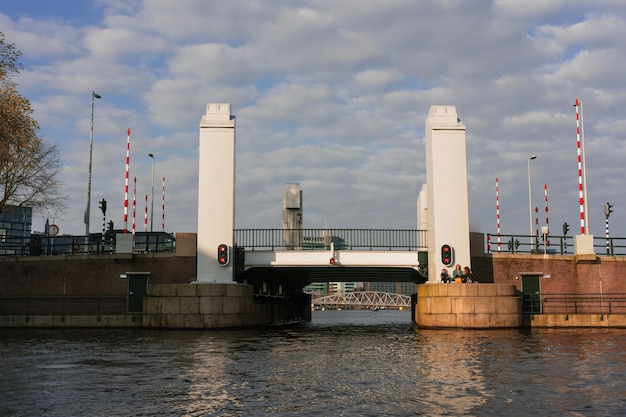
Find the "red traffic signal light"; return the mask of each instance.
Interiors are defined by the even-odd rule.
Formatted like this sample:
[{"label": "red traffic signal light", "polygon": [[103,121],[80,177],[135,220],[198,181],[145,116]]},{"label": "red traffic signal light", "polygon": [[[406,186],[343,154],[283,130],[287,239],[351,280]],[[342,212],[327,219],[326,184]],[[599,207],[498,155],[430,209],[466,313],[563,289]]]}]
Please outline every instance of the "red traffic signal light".
[{"label": "red traffic signal light", "polygon": [[224,244],[220,244],[218,247],[217,252],[217,261],[219,265],[224,266],[228,265],[229,261],[229,250],[228,245]]},{"label": "red traffic signal light", "polygon": [[446,266],[451,266],[453,263],[453,257],[452,248],[450,245],[444,244],[441,248],[441,262]]}]

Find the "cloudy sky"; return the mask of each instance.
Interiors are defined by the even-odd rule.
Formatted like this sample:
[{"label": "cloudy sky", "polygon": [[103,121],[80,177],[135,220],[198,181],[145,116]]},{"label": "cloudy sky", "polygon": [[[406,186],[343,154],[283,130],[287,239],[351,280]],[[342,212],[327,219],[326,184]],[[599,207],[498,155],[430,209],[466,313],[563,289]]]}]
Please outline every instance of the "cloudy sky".
[{"label": "cloudy sky", "polygon": [[[151,152],[155,157],[155,230],[161,228],[161,177],[165,176],[165,229],[170,232],[197,231],[198,124],[208,102],[229,102],[237,118],[236,167],[236,228],[278,228],[281,224],[282,195],[286,183],[298,182],[304,194],[304,228],[416,228],[416,196],[425,179],[424,124],[430,105],[454,105],[467,130],[467,164],[471,231],[497,233],[495,179],[499,179],[500,225],[502,234],[529,234],[528,159],[535,153],[531,166],[533,212],[536,205],[540,226],[546,223],[544,183],[547,187],[551,234],[561,234],[564,221],[570,225],[570,234],[580,233],[575,99],[583,100],[589,230],[596,236],[605,236],[604,203],[612,203],[611,235],[626,238],[626,0],[390,0],[386,1],[312,0],[145,1],[125,0],[20,0],[0,3],[0,29],[22,54],[23,71],[15,77],[21,93],[30,99],[43,136],[61,146],[64,170],[61,177],[70,209],[53,219],[63,233],[84,234],[83,213],[86,206],[92,90],[103,96],[95,101],[91,230],[100,231],[102,218],[96,201],[108,200],[107,216],[122,228],[127,128],[131,128],[130,179],[137,177],[137,230],[142,230],[146,194],[151,194]],[[46,219],[34,218],[33,230],[42,230]]]}]

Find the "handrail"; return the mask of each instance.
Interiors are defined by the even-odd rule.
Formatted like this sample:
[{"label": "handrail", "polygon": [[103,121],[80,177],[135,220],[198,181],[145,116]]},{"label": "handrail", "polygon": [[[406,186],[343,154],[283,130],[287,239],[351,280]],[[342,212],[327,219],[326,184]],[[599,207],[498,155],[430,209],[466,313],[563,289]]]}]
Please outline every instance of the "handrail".
[{"label": "handrail", "polygon": [[[491,234],[487,234],[487,253],[509,253],[554,254],[565,255],[574,253],[574,236],[559,236],[547,235],[544,242],[543,236],[515,235]],[[594,236],[593,240],[594,252],[599,256],[626,256],[626,238],[606,237]]]},{"label": "handrail", "polygon": [[541,312],[545,314],[626,314],[626,293],[610,293],[606,294],[600,293],[579,294],[557,293],[540,293],[539,303]]},{"label": "handrail", "polygon": [[[108,231],[103,235],[99,233],[93,233],[88,236],[78,236],[64,235],[54,237],[50,236],[32,235],[28,237],[18,237],[6,236],[0,244],[0,257],[46,256],[65,255],[106,254],[116,253],[116,233]],[[173,252],[175,248],[175,236],[164,232],[136,232],[133,253]]]},{"label": "handrail", "polygon": [[427,249],[427,231],[412,229],[330,229],[322,228],[320,229],[234,229],[234,236],[235,246],[249,250],[328,250],[333,245],[336,250],[410,250]]}]

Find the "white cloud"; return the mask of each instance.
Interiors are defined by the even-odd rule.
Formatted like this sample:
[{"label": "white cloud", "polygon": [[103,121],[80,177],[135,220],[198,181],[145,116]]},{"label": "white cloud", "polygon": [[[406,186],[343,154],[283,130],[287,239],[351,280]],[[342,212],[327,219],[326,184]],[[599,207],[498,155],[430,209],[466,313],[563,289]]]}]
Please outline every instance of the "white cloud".
[{"label": "white cloud", "polygon": [[600,234],[604,226],[602,206],[608,199],[616,206],[612,217],[617,235],[626,236],[626,197],[618,191],[626,186],[621,170],[626,150],[621,144],[626,98],[621,78],[626,54],[626,15],[621,1],[576,2],[556,1],[431,1],[344,2],[328,1],[276,2],[237,0],[219,3],[202,1],[158,2],[99,0],[91,9],[99,19],[63,18],[35,15],[26,7],[20,13],[0,14],[0,24],[9,41],[24,53],[25,70],[17,78],[22,92],[32,101],[44,135],[61,145],[65,167],[63,176],[73,209],[64,215],[62,231],[81,233],[86,194],[86,173],[92,89],[102,94],[95,113],[94,194],[111,200],[112,213],[121,212],[126,128],[132,128],[132,172],[144,197],[150,177],[149,151],[157,156],[157,178],[166,175],[166,229],[173,231],[194,231],[196,226],[198,124],[208,102],[230,102],[237,119],[236,221],[238,227],[279,227],[282,191],[286,182],[299,182],[304,193],[305,226],[414,228],[417,192],[425,180],[424,123],[430,104],[454,104],[468,132],[467,147],[472,230],[495,233],[495,177],[500,179],[501,219],[505,233],[528,233],[527,159],[533,152],[533,200],[542,203],[544,182],[549,187],[551,223],[575,225],[578,214],[574,98],[584,99],[591,230]]}]

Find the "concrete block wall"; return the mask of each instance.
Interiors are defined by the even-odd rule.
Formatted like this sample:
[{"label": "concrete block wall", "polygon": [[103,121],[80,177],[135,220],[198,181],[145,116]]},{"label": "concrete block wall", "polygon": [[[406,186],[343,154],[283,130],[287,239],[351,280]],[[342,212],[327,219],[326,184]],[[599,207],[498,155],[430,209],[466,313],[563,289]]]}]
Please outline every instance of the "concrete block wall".
[{"label": "concrete block wall", "polygon": [[524,326],[540,328],[541,327],[553,328],[574,327],[605,327],[626,328],[626,314],[533,314],[526,314],[523,319]]},{"label": "concrete block wall", "polygon": [[264,304],[254,303],[253,286],[239,283],[192,283],[188,284],[173,284],[151,285],[148,289],[148,295],[144,302],[143,326],[147,328],[202,328],[207,329],[230,328],[236,328],[279,323],[288,319],[288,308],[280,303]]},{"label": "concrete block wall", "polygon": [[438,284],[423,284],[418,286],[417,305],[415,315],[415,321],[418,326],[424,328],[513,328],[522,326],[521,303],[521,297],[514,285],[498,284]]}]

